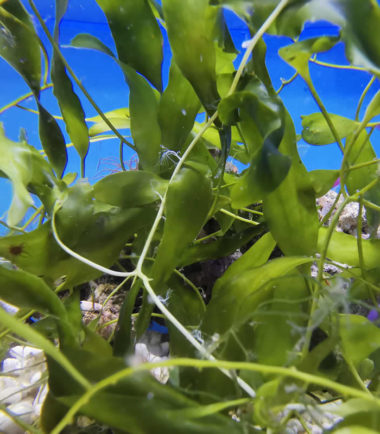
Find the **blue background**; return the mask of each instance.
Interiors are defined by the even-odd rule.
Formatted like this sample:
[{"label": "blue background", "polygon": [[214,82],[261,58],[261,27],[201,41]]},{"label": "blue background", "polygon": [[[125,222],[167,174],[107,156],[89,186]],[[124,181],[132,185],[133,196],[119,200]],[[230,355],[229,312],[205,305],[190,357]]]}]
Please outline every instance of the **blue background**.
[{"label": "blue background", "polygon": [[[119,67],[108,56],[94,51],[78,50],[67,46],[77,33],[90,33],[99,38],[115,52],[115,47],[104,14],[94,0],[71,1],[68,10],[61,25],[61,38],[62,52],[73,69],[91,95],[104,112],[118,108],[128,106],[128,88]],[[334,113],[354,118],[357,102],[370,77],[367,72],[348,70],[338,70],[311,64],[310,69],[313,82],[328,111]],[[92,183],[114,170],[118,170],[119,152],[118,139],[92,143],[86,160],[86,175]],[[301,132],[301,116],[320,111],[302,79],[298,77],[294,82],[286,86],[281,92],[281,96],[294,121],[297,133]],[[17,142],[21,127],[26,130],[29,143],[40,149],[37,115],[16,108],[12,108],[0,116],[0,121],[4,124],[7,137]],[[298,144],[301,157],[308,170],[321,169],[336,169],[340,167],[341,154],[336,144],[320,147],[310,146],[301,140]],[[265,35],[264,39],[267,44],[267,64],[275,89],[280,88],[281,78],[288,79],[295,71],[278,57],[278,49],[292,42],[288,38]],[[22,95],[30,91],[23,80],[4,60],[0,59],[0,108]],[[241,51],[241,43],[249,38],[249,33],[243,22],[238,19],[232,12],[226,10],[225,14],[236,48]],[[326,22],[306,23],[301,39],[319,35],[338,35],[339,28]],[[35,3],[50,30],[53,30],[55,8],[53,0],[36,0]],[[348,64],[344,54],[344,46],[340,42],[329,52],[318,55],[319,60],[340,64]],[[4,214],[11,202],[11,185],[6,179],[0,179],[0,218],[4,219]],[[59,114],[58,105],[50,89],[42,92],[42,103],[53,114]],[[69,164],[65,172],[80,172],[80,161],[75,149],[69,148]],[[78,88],[73,86],[80,98],[87,117],[98,115]],[[164,82],[166,84],[171,55],[166,42],[164,49],[165,57],[163,67]],[[375,131],[372,137],[372,142],[378,154],[380,131]],[[379,87],[378,83],[373,85],[364,102],[369,101]],[[33,19],[45,46],[50,47],[37,22]],[[34,102],[32,98],[22,104],[27,107],[35,108]],[[125,161],[133,157],[132,153],[124,152]],[[26,8],[30,11],[27,1],[23,0]],[[236,60],[237,65],[241,57],[241,53]],[[62,131],[66,134],[63,124]],[[0,233],[4,231],[0,226]]]}]

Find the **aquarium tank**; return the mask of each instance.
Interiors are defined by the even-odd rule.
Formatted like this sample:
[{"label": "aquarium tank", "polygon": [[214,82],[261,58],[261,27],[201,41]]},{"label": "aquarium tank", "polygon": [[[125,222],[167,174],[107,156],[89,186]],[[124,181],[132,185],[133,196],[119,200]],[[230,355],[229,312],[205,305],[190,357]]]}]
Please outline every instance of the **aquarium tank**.
[{"label": "aquarium tank", "polygon": [[371,0],[0,0],[0,433],[119,433],[138,434],[301,433],[374,434],[380,432],[380,149],[380,1]]}]

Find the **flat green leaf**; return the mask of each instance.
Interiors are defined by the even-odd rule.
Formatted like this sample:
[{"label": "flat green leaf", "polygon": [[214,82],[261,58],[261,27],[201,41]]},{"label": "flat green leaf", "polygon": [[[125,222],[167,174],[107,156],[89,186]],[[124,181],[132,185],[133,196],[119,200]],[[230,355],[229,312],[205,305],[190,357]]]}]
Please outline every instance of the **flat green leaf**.
[{"label": "flat green leaf", "polygon": [[[313,259],[302,257],[283,257],[275,259],[263,265],[252,268],[238,275],[234,274],[227,280],[213,289],[213,295],[211,300],[207,307],[203,323],[202,328],[207,334],[219,333],[220,334],[228,332],[231,328],[237,329],[245,322],[251,318],[260,302],[267,298],[269,294],[268,291],[273,289],[272,280],[286,275],[300,265],[310,263]],[[220,321],[220,315],[223,315],[223,321]]]},{"label": "flat green leaf", "polygon": [[[82,33],[77,35],[71,40],[70,44],[72,47],[79,48],[94,49],[92,50],[100,51],[108,55],[113,58],[115,57],[113,52],[100,40],[92,35],[90,34]],[[101,120],[100,117],[96,122]]]},{"label": "flat green leaf", "polygon": [[[53,54],[51,76],[53,84],[53,91],[58,101],[66,127],[68,133],[72,141],[82,160],[84,159],[88,151],[89,141],[88,129],[85,120],[85,115],[80,101],[73,89],[72,84],[62,60],[59,54],[54,50]],[[68,0],[56,0],[56,16],[54,32],[54,37],[55,41],[59,46],[59,34],[61,21],[66,11],[68,4]]]},{"label": "flat green leaf", "polygon": [[[106,356],[112,356],[112,348],[111,344],[100,335],[99,332],[92,331],[88,326],[86,327],[81,323],[82,327],[81,327],[85,334],[85,339],[81,342],[83,350],[89,351],[96,355],[100,353]],[[79,306],[79,318],[81,321],[82,315]]]},{"label": "flat green leaf", "polygon": [[276,145],[272,143],[273,138],[278,146],[281,134],[276,132],[267,138],[259,155],[253,159],[249,168],[238,180],[231,190],[232,208],[239,208],[244,207],[262,199],[265,195],[276,189],[286,177],[289,171],[291,163],[290,159],[279,152]]},{"label": "flat green leaf", "polygon": [[152,10],[147,0],[97,0],[98,5],[102,8],[107,18],[115,43],[119,60],[143,75],[161,92],[162,86],[161,71],[163,38],[160,29]]},{"label": "flat green leaf", "polygon": [[239,258],[231,264],[221,278],[219,278],[213,290],[218,291],[218,288],[227,284],[231,280],[249,270],[260,266],[266,263],[276,244],[276,243],[269,231],[255,243]]},{"label": "flat green leaf", "polygon": [[[208,145],[212,146],[216,148],[220,149],[220,137],[218,131],[218,129],[214,126],[210,126],[204,133],[201,138],[206,141]],[[198,122],[195,122],[193,128],[193,133],[198,134],[201,130],[204,125]]]},{"label": "flat green leaf", "polygon": [[95,198],[106,203],[124,208],[142,206],[160,200],[167,188],[168,181],[164,180],[156,175],[147,171],[127,171],[110,175],[104,178],[94,186],[94,194]]},{"label": "flat green leaf", "polygon": [[362,123],[366,124],[373,118],[379,115],[380,113],[380,91],[378,91],[374,96],[368,105],[365,112],[364,117]]},{"label": "flat green leaf", "polygon": [[266,64],[267,49],[266,44],[263,39],[261,39],[256,45],[252,53],[252,57],[250,61],[249,66],[263,83],[264,83],[270,94],[274,95],[275,93],[273,86]]},{"label": "flat green leaf", "polygon": [[7,221],[11,225],[17,225],[23,218],[27,210],[34,202],[28,190],[31,188],[35,193],[39,195],[48,208],[54,199],[54,194],[52,190],[55,182],[55,177],[47,162],[43,158],[34,148],[23,141],[18,143],[10,140],[6,137],[1,122],[0,125],[0,176],[5,176],[12,182],[13,194],[12,201],[8,213]]},{"label": "flat green leaf", "polygon": [[294,68],[305,81],[309,81],[311,80],[309,72],[309,60],[313,54],[330,50],[339,40],[339,37],[321,36],[323,37],[312,38],[297,42],[287,46],[283,47],[279,50],[279,54],[284,61]]},{"label": "flat green leaf", "polygon": [[[375,429],[372,429],[364,427],[359,425],[353,424],[343,428],[339,428],[335,430],[334,429],[334,434],[377,434],[379,430]],[[368,419],[368,413],[366,413],[364,417]]]},{"label": "flat green leaf", "polygon": [[[347,156],[347,162],[351,165],[370,162],[376,159],[377,157],[376,153],[371,143],[370,138],[366,131],[362,131],[355,142],[352,146],[350,151]],[[347,191],[351,194],[353,194],[365,187],[370,182],[378,178],[378,174],[379,164],[373,164],[368,166],[353,170],[348,173],[346,180]],[[367,207],[366,211],[367,219],[371,230],[372,236],[376,234],[378,226],[380,222],[380,213],[372,208]],[[376,205],[380,205],[380,186],[378,184],[364,194],[364,198],[368,200]],[[346,140],[349,140],[353,137],[350,137]]]},{"label": "flat green leaf", "polygon": [[344,352],[343,356],[351,360],[356,365],[361,361],[368,357],[369,355],[380,347],[380,329],[365,317],[359,315],[347,314],[339,314],[339,331]]},{"label": "flat green leaf", "polygon": [[[337,262],[357,267],[361,266],[360,265],[357,246],[357,241],[354,236],[340,232],[333,232],[327,251],[327,257]],[[378,267],[380,260],[380,240],[371,240],[373,239],[366,240],[362,239],[364,269],[369,270]],[[320,252],[323,248],[325,244],[327,232],[327,228],[319,228],[318,245],[318,251]]]},{"label": "flat green leaf", "polygon": [[18,71],[26,81],[37,97],[39,95],[41,75],[41,58],[39,42],[32,23],[28,14],[19,0],[9,0],[5,2],[1,2],[0,11],[0,19],[2,30],[0,33],[0,55]]},{"label": "flat green leaf", "polygon": [[[115,128],[120,129],[130,129],[130,114],[128,108],[121,108],[106,112],[103,114],[111,121]],[[110,128],[99,115],[89,118],[85,119],[89,122],[95,122],[89,129],[89,134],[91,137],[102,133],[110,130]]]},{"label": "flat green leaf", "polygon": [[59,332],[59,336],[61,344],[72,344],[75,340],[75,333],[64,306],[60,299],[52,289],[40,278],[32,274],[21,270],[9,269],[0,265],[0,298],[5,301],[20,308],[32,309],[45,314],[51,315],[56,322]]},{"label": "flat green leaf", "polygon": [[137,73],[126,65],[122,65],[130,90],[129,109],[130,107],[130,128],[141,166],[146,170],[158,171],[159,156],[161,148],[161,131],[158,119],[159,96],[155,90],[150,86],[146,79]]},{"label": "flat green leaf", "polygon": [[164,232],[158,250],[157,255],[152,272],[155,284],[162,283],[168,279],[173,270],[179,262],[182,254],[190,243],[194,240],[200,231],[204,223],[211,205],[212,197],[211,184],[209,179],[202,173],[192,168],[183,168],[169,185],[165,211],[165,219]]},{"label": "flat green leaf", "polygon": [[[105,112],[104,111],[104,115],[110,120],[119,119],[129,119],[130,115],[129,108],[125,107],[124,107]],[[85,119],[89,122],[99,123],[103,121],[102,117],[100,115],[96,115],[96,116],[89,118]]]},{"label": "flat green leaf", "polygon": [[238,233],[226,234],[223,236],[212,242],[191,245],[184,251],[179,264],[183,266],[189,265],[197,262],[221,258],[233,254],[238,249],[250,241],[255,237],[263,230],[261,226],[254,227],[256,228],[251,227]]},{"label": "flat green leaf", "polygon": [[253,319],[257,325],[253,332],[254,336],[253,351],[260,363],[283,366],[289,363],[295,356],[297,343],[301,337],[301,333],[296,331],[301,327],[307,327],[308,313],[307,308],[309,304],[305,301],[309,297],[309,293],[304,276],[300,275],[276,280],[272,298],[263,306],[259,308]]},{"label": "flat green leaf", "polygon": [[[230,156],[240,161],[244,164],[248,164],[250,160],[250,157],[245,146],[242,145],[242,139],[235,126],[232,126],[231,131],[231,141]],[[215,126],[211,126],[205,131],[200,140],[202,142],[210,149],[214,150],[221,149],[220,136],[218,130]],[[195,121],[192,132],[194,136],[199,133],[203,125]]]},{"label": "flat green leaf", "polygon": [[190,84],[184,77],[174,61],[172,61],[169,74],[169,83],[160,100],[158,116],[162,134],[162,142],[163,146],[169,149],[177,151],[182,148],[194,124],[194,121],[200,107],[200,103],[198,98]]},{"label": "flat green leaf", "polygon": [[[107,125],[104,121],[100,121],[93,125],[89,128],[89,136],[92,137],[107,131],[110,131],[111,129],[108,124]],[[120,117],[118,118],[116,117],[111,120],[113,126],[117,129],[129,129],[130,127],[130,121],[129,117]]]},{"label": "flat green leaf", "polygon": [[[349,400],[334,408],[333,413],[343,417],[349,416],[359,412],[374,411],[379,411],[379,407],[378,404],[369,401],[362,398],[354,398]],[[338,431],[333,431],[336,432]]]},{"label": "flat green leaf", "polygon": [[235,92],[231,95],[221,100],[218,107],[218,111],[221,121],[227,125],[233,125],[240,121],[244,120],[249,116],[254,121],[262,137],[264,137],[276,130],[281,126],[282,121],[281,117],[282,111],[282,106],[280,100],[269,94],[263,83],[254,77],[250,77],[249,81],[246,85],[245,89],[241,91]]},{"label": "flat green leaf", "polygon": [[215,111],[219,98],[218,92],[216,86],[216,74],[215,70],[216,58],[214,43],[214,29],[216,24],[217,14],[217,8],[210,6],[208,0],[183,0],[179,3],[178,0],[163,0],[163,10],[169,38],[170,44],[173,51],[174,60],[193,87],[199,98],[207,111],[211,113]]},{"label": "flat green leaf", "polygon": [[[308,143],[314,145],[327,145],[336,141],[322,113],[315,113],[305,116],[301,116],[302,120],[302,138]],[[345,117],[330,113],[329,116],[337,132],[340,139],[342,139],[353,133],[360,123]]]},{"label": "flat green leaf", "polygon": [[307,255],[314,254],[316,247],[318,235],[318,217],[316,207],[314,189],[307,172],[298,154],[294,128],[290,117],[286,112],[285,119],[285,130],[283,139],[280,145],[279,150],[282,154],[291,158],[292,164],[286,177],[277,188],[277,189],[265,196],[263,202],[264,215],[274,239],[278,242],[279,246],[285,255],[291,255],[303,254]]},{"label": "flat green leaf", "polygon": [[[196,293],[196,291],[185,283],[179,276],[174,275],[168,280],[167,297],[167,306],[170,312],[177,318],[181,318],[182,325],[190,329],[196,329],[200,324],[205,310],[205,306],[200,293]],[[167,324],[169,332],[170,348],[170,357],[195,357],[195,349],[169,321]]]},{"label": "flat green leaf", "polygon": [[232,206],[239,209],[261,199],[266,194],[274,190],[284,179],[289,171],[290,161],[288,157],[281,154],[278,150],[284,134],[283,123],[283,108],[277,99],[269,95],[263,84],[253,77],[246,86],[246,90],[237,92],[221,101],[218,108],[222,122],[226,124],[232,124],[240,121],[242,134],[247,141],[251,142],[248,146],[252,151],[251,165],[231,189]]},{"label": "flat green leaf", "polygon": [[34,309],[42,313],[51,314],[63,318],[66,316],[66,311],[61,301],[52,289],[48,287],[44,281],[38,277],[30,273],[20,270],[10,269],[0,266],[0,295],[1,299],[20,308]]},{"label": "flat green leaf", "polygon": [[48,158],[57,174],[58,177],[62,177],[64,171],[67,163],[67,153],[65,140],[61,130],[58,124],[52,115],[38,102],[39,116],[39,133],[43,148]]},{"label": "flat green leaf", "polygon": [[309,174],[314,191],[315,191],[316,197],[320,197],[327,193],[334,185],[338,178],[340,173],[339,170],[314,170],[309,172]]}]

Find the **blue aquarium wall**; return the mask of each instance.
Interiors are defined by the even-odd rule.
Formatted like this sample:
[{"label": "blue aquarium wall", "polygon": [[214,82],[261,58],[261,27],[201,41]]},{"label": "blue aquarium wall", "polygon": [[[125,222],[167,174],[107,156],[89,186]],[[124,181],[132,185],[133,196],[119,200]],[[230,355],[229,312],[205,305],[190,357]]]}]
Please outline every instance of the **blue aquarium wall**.
[{"label": "blue aquarium wall", "polygon": [[[112,59],[105,55],[94,51],[79,50],[68,46],[74,36],[80,33],[90,33],[97,37],[114,51],[114,44],[104,15],[94,0],[81,0],[70,3],[68,10],[61,25],[61,40],[62,52],[84,86],[104,112],[118,108],[128,106],[128,98],[129,92],[120,69]],[[310,70],[313,81],[328,111],[353,118],[359,97],[370,79],[369,74],[359,70],[330,68],[311,63]],[[116,139],[91,143],[86,162],[86,176],[92,184],[109,172],[119,170],[119,141]],[[320,111],[319,110],[302,78],[298,77],[281,91],[281,96],[295,123],[297,133],[301,134],[301,116]],[[13,140],[18,140],[21,128],[25,130],[28,142],[41,150],[38,134],[38,115],[15,107],[0,113],[0,120],[5,126],[6,135]],[[301,157],[308,170],[319,169],[336,169],[340,167],[341,154],[336,144],[316,148],[299,139],[298,145]],[[278,48],[291,43],[291,39],[266,35],[264,39],[267,45],[267,66],[275,88],[279,89],[282,79],[289,79],[295,71],[278,57]],[[4,60],[0,59],[0,110],[15,99],[29,92],[29,89],[23,80]],[[242,21],[226,9],[225,14],[235,46],[240,52],[235,61],[238,65],[243,51],[241,44],[249,38],[248,30]],[[304,39],[319,35],[337,35],[340,29],[327,22],[307,23],[300,38]],[[54,24],[55,2],[48,0],[36,0],[35,3],[41,13],[48,28],[52,31]],[[339,43],[330,52],[317,55],[319,60],[342,65],[348,64],[345,56],[343,43]],[[6,179],[0,179],[1,196],[0,205],[0,216],[3,217],[11,201],[11,185]],[[42,102],[53,115],[59,115],[58,105],[50,88],[42,93]],[[66,172],[80,172],[80,160],[74,148],[69,148],[69,162]],[[77,93],[80,97],[87,117],[91,117],[97,114],[79,89],[74,86]],[[164,78],[167,79],[171,53],[165,43]],[[374,131],[372,142],[378,154],[380,131]],[[378,81],[371,88],[364,101],[369,101],[379,87]],[[30,98],[22,102],[22,106],[31,109],[35,109],[34,99]],[[49,46],[39,25],[34,20],[45,46]],[[128,161],[134,157],[132,153],[125,152],[124,158]],[[25,7],[30,11],[28,2],[23,0]],[[69,141],[62,122],[62,130]]]}]

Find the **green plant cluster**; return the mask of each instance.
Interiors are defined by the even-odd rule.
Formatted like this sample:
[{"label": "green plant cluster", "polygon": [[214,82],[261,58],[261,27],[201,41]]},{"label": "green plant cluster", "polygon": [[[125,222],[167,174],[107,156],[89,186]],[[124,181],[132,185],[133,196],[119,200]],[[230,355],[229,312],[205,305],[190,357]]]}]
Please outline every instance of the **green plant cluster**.
[{"label": "green plant cluster", "polygon": [[[14,316],[0,308],[1,342],[3,354],[13,341],[43,348],[47,358],[49,390],[38,426],[28,426],[29,432],[69,433],[78,414],[120,433],[222,433],[285,432],[289,419],[295,418],[306,427],[301,407],[323,410],[326,400],[341,402],[337,413],[344,418],[330,430],[337,433],[375,433],[380,431],[380,329],[365,317],[350,313],[351,302],[377,308],[377,295],[380,290],[380,241],[375,238],[380,219],[380,194],[378,161],[370,140],[380,109],[380,92],[363,108],[363,102],[370,86],[380,75],[380,9],[376,0],[212,0],[162,0],[162,6],[153,0],[97,0],[107,19],[115,43],[117,54],[90,34],[78,34],[71,43],[75,47],[101,51],[119,64],[130,90],[129,107],[102,113],[60,52],[60,25],[69,1],[56,0],[55,30],[51,35],[32,0],[28,2],[52,46],[53,54],[49,59],[31,19],[19,0],[0,1],[0,55],[25,79],[36,102],[39,119],[39,133],[44,155],[28,144],[23,136],[15,143],[0,130],[0,175],[12,181],[13,197],[7,216],[8,234],[0,239],[0,299],[20,308]],[[306,83],[321,111],[302,118],[303,138],[314,146],[336,142],[342,153],[341,170],[307,172],[299,157],[294,124],[279,95],[273,87],[266,66],[265,32],[292,37],[296,42],[281,49],[279,54]],[[310,75],[309,64],[317,54],[330,49],[343,40],[349,63],[368,72],[371,79],[358,103],[356,119],[350,119],[327,112]],[[68,147],[58,122],[45,108],[40,99],[41,92],[52,86],[69,136],[82,161],[82,178],[85,172],[85,160],[90,142],[116,137],[120,139],[121,170],[91,185],[65,171]],[[97,331],[97,320],[85,326],[80,309],[80,287],[104,274],[120,278],[119,289],[126,294],[113,338],[106,341]],[[137,339],[146,331],[155,307],[160,311],[169,330],[170,359],[158,363],[128,364]],[[239,249],[244,252],[215,283],[207,303],[186,273],[187,266],[231,255]],[[237,53],[223,17],[223,8],[232,9],[248,26],[252,35],[238,69],[232,65]],[[316,199],[329,191],[339,176],[342,202],[328,227],[318,217]],[[306,20],[326,19],[341,26],[340,37],[321,37],[296,41]],[[358,237],[334,231],[341,211],[350,202],[359,203]],[[162,84],[163,33],[167,33],[173,55],[167,88]],[[75,82],[99,115],[88,120],[71,82]],[[124,170],[123,148],[130,147],[138,156],[138,170]],[[148,372],[159,365],[171,368],[168,384],[160,384]],[[225,169],[228,156],[249,166],[241,175]],[[334,277],[324,272],[324,265],[332,262],[343,271]],[[371,234],[368,240],[361,237],[364,208]],[[21,222],[38,197],[41,205],[22,227]],[[317,277],[310,276],[311,263],[317,263]],[[197,113],[205,113],[205,122],[196,121]],[[41,221],[33,230],[28,227],[37,217]],[[130,128],[132,140],[119,131]],[[34,323],[26,321],[32,315],[40,319]],[[5,107],[3,111],[20,102],[21,98]]]}]

